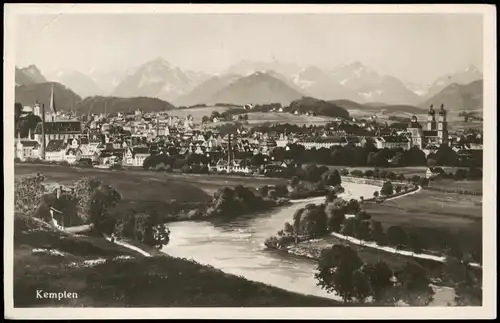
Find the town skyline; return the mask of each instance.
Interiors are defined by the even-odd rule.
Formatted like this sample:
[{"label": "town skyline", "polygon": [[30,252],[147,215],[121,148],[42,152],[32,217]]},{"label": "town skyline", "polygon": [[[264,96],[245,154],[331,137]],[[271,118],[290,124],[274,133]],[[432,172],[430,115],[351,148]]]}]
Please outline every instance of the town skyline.
[{"label": "town skyline", "polygon": [[[395,76],[405,82],[428,83],[445,74],[462,70],[471,64],[483,71],[482,50],[482,15],[468,14],[404,14],[399,15],[379,14],[345,14],[341,15],[329,14],[260,15],[218,14],[104,15],[88,15],[67,14],[61,16],[43,15],[20,17],[16,50],[16,66],[36,65],[42,72],[71,69],[86,73],[96,70],[109,70],[134,68],[159,57],[180,69],[212,74],[222,73],[231,66],[243,61],[256,61],[290,63],[302,67],[315,66],[325,70],[358,61],[382,74]],[[200,56],[200,51],[207,53]]]}]

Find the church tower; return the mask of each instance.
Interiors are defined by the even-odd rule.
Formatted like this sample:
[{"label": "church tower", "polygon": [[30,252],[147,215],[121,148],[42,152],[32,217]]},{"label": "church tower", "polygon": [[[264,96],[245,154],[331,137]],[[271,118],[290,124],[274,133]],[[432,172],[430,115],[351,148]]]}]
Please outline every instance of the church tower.
[{"label": "church tower", "polygon": [[441,104],[441,108],[439,112],[438,121],[438,136],[440,140],[440,143],[447,143],[448,141],[448,133],[446,116],[447,114],[446,110],[444,108],[444,104]]},{"label": "church tower", "polygon": [[414,114],[411,119],[407,127],[407,131],[411,139],[411,145],[419,147],[421,150],[423,147],[423,134],[422,127],[419,123],[417,118]]},{"label": "church tower", "polygon": [[436,126],[435,111],[433,108],[433,107],[432,103],[428,112],[427,121],[427,130],[431,131],[435,131],[436,130]]},{"label": "church tower", "polygon": [[51,90],[50,105],[49,109],[50,107],[51,122],[54,122],[55,120],[55,116],[57,111],[56,110],[54,96],[54,86],[52,83]]}]

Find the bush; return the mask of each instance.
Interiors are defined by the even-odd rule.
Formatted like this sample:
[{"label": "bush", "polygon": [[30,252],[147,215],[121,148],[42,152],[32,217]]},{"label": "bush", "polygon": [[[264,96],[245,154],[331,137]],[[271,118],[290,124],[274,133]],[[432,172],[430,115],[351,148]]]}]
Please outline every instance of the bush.
[{"label": "bush", "polygon": [[457,180],[462,180],[466,179],[467,175],[467,171],[464,169],[457,169],[454,175],[454,179]]},{"label": "bush", "polygon": [[349,175],[349,171],[346,169],[342,169],[340,172],[340,173],[342,176],[346,176]]},{"label": "bush", "polygon": [[380,191],[382,195],[389,196],[393,194],[393,186],[391,182],[389,181],[385,181]]},{"label": "bush", "polygon": [[360,170],[354,170],[350,172],[350,175],[356,177],[361,177],[365,174]]},{"label": "bush", "polygon": [[367,177],[373,177],[374,175],[374,171],[372,170],[367,170],[364,172],[364,176]]}]

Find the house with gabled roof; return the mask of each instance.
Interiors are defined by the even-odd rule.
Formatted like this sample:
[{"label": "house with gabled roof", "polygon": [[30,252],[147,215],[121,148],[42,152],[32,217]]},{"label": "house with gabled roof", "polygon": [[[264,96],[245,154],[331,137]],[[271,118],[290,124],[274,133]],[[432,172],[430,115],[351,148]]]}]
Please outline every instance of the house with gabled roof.
[{"label": "house with gabled roof", "polygon": [[40,146],[38,142],[37,141],[28,139],[29,140],[18,140],[16,144],[16,157],[20,159],[21,161],[25,161],[31,159],[39,158],[39,150]]},{"label": "house with gabled roof", "polygon": [[45,160],[50,161],[60,162],[65,161],[65,156],[67,144],[68,143],[64,141],[66,140],[50,140],[47,145],[45,149]]},{"label": "house with gabled roof", "polygon": [[147,147],[139,146],[141,147],[137,147],[127,148],[125,152],[123,160],[125,165],[130,166],[134,166],[139,167],[143,166],[144,160],[150,156],[151,156],[151,154],[148,147]]}]

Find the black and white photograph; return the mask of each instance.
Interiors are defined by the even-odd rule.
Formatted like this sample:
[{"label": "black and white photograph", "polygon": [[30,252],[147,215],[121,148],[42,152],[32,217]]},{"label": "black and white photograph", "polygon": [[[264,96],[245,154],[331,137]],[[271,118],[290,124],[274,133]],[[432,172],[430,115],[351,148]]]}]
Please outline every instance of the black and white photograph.
[{"label": "black and white photograph", "polygon": [[490,5],[253,5],[7,4],[5,8],[4,55],[4,270],[6,318],[166,318],[354,318],[496,318],[496,10]]}]

